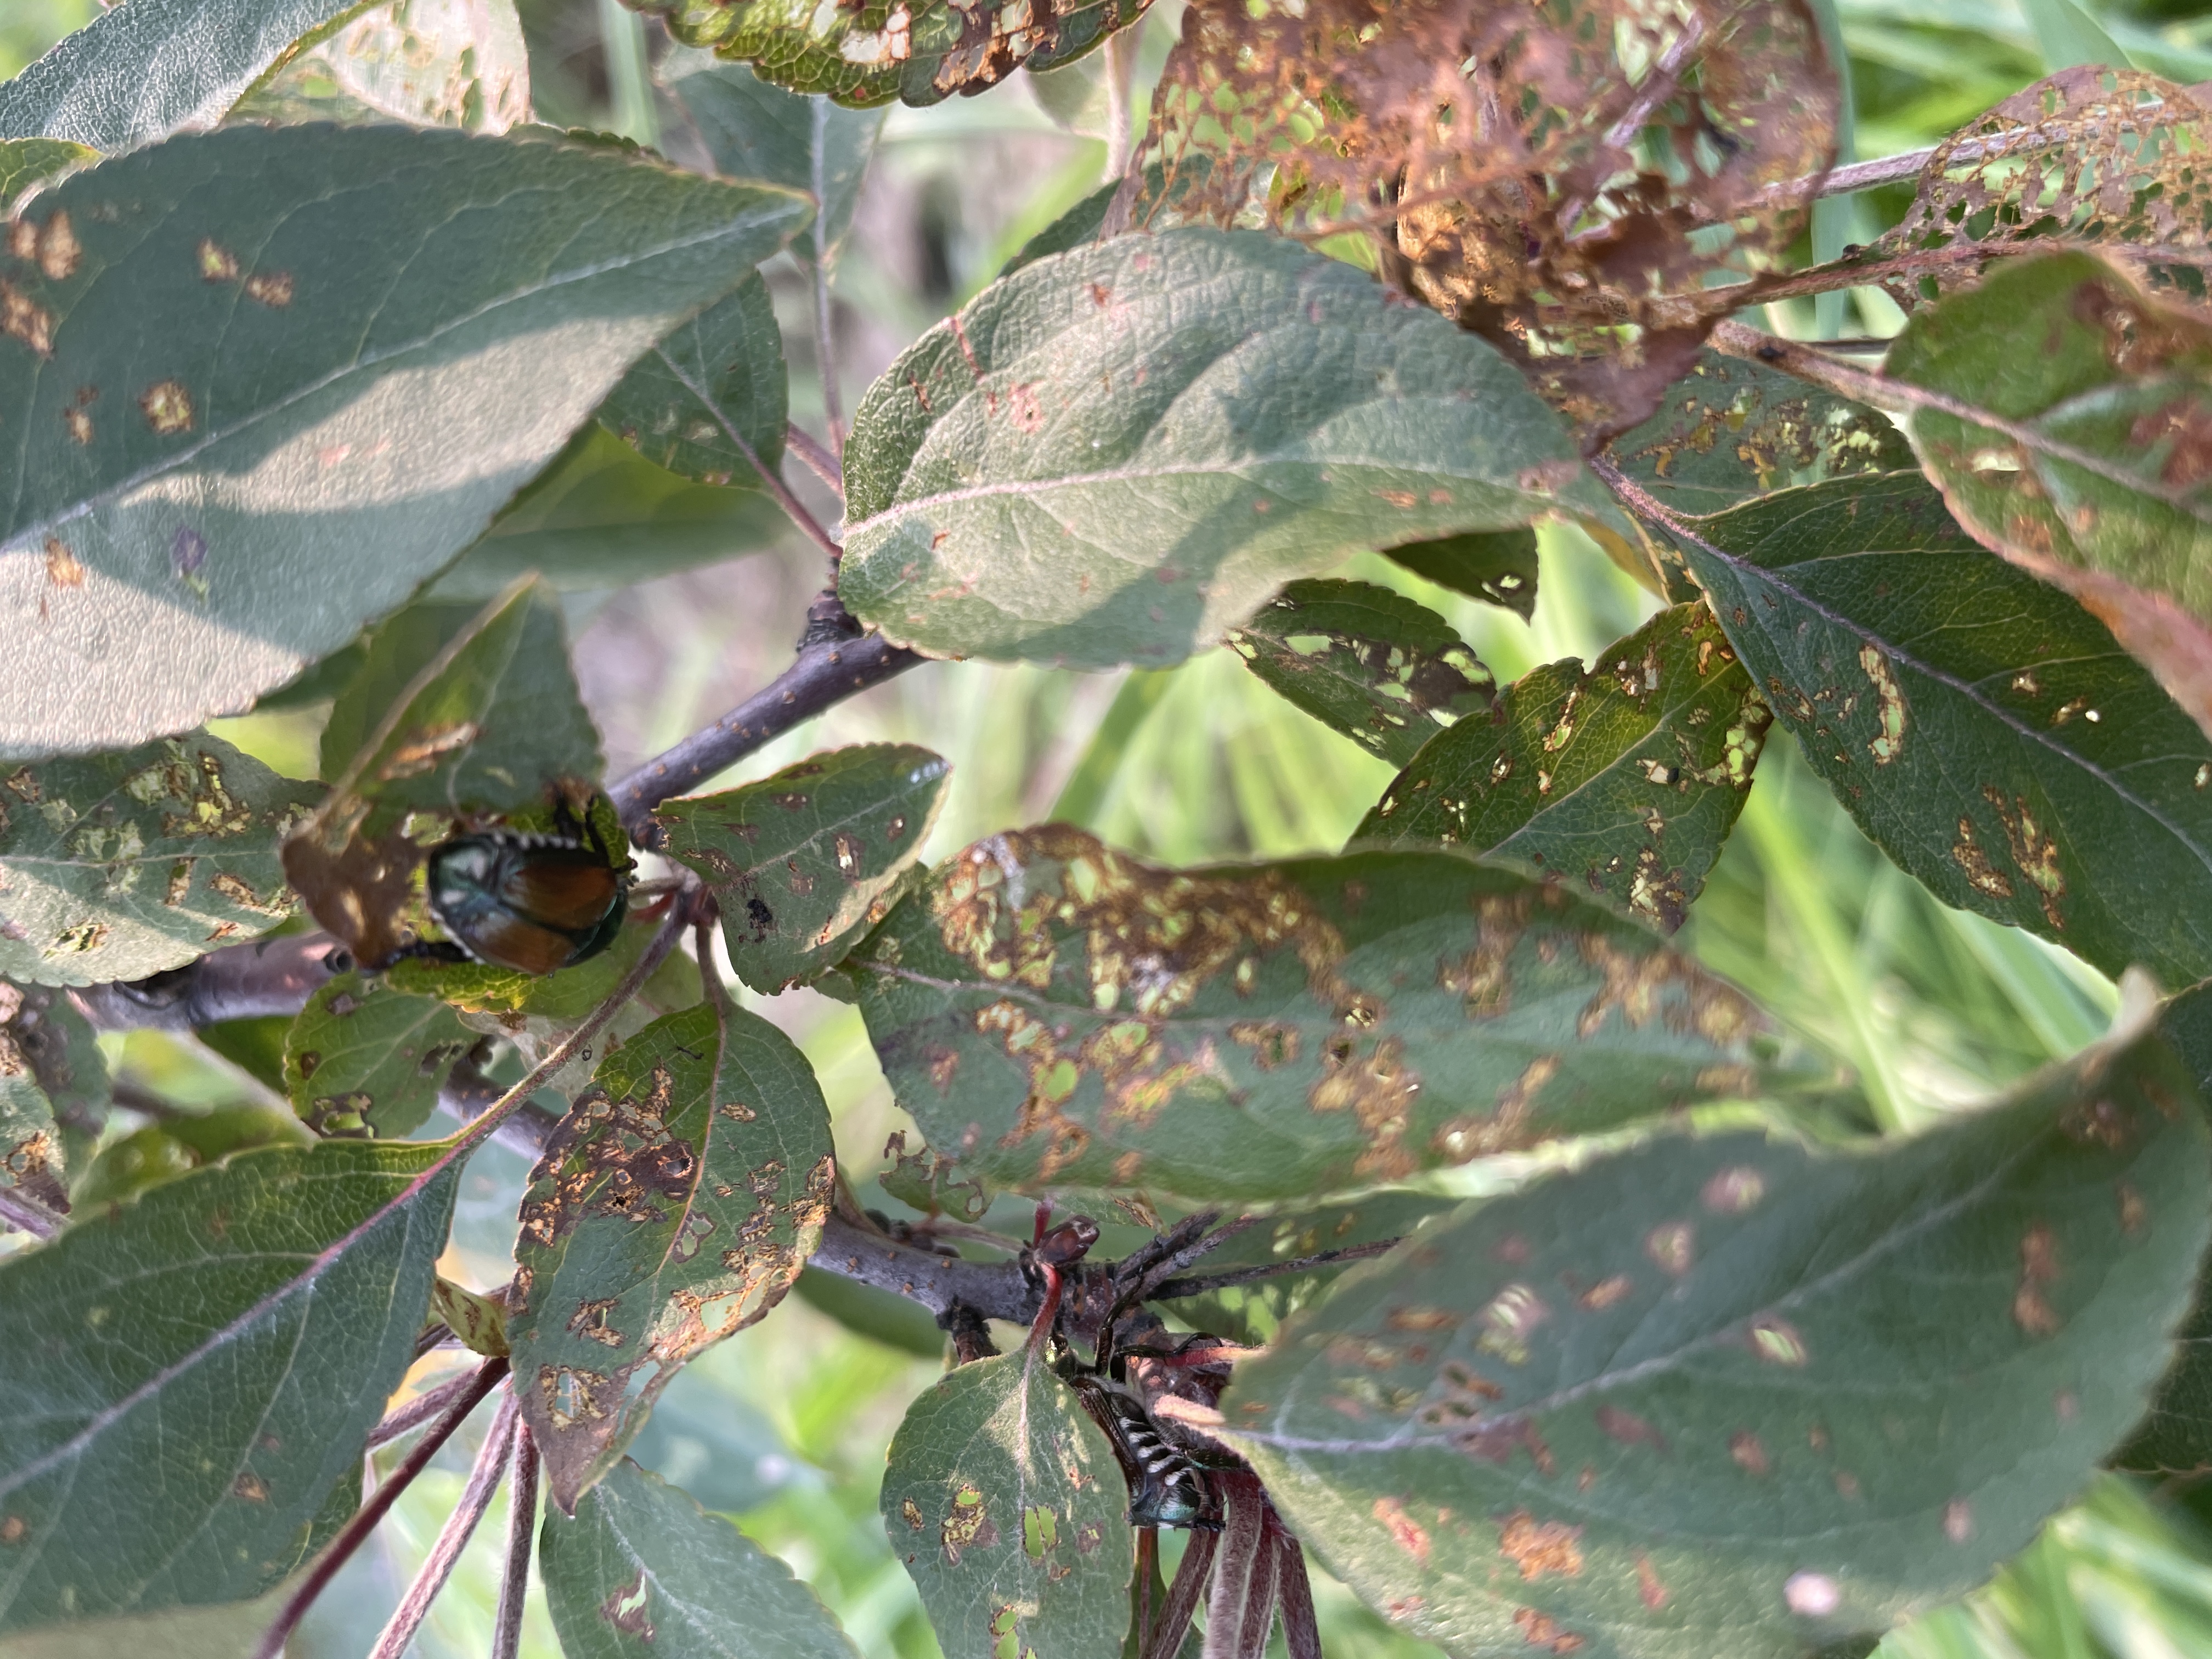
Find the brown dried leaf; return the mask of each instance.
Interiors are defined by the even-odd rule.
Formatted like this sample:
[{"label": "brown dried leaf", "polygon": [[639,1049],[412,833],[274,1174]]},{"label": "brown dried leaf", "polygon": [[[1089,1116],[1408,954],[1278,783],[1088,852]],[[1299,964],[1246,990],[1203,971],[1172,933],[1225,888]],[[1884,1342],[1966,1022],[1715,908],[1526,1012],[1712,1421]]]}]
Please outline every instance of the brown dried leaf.
[{"label": "brown dried leaf", "polygon": [[1152,138],[1173,191],[1178,171],[1203,158],[1211,170],[1175,212],[1220,223],[1265,222],[1311,240],[1352,232],[1375,236],[1387,276],[1520,357],[1546,392],[1597,441],[1649,415],[1663,387],[1686,371],[1711,320],[1752,297],[1741,283],[1715,288],[1716,275],[1754,279],[1774,265],[1832,155],[1838,94],[1816,26],[1801,0],[1711,0],[1683,7],[1646,0],[1568,0],[1542,10],[1508,0],[1269,0],[1254,5],[1193,7],[1156,104]]},{"label": "brown dried leaf", "polygon": [[2148,286],[2202,302],[2212,272],[2212,83],[2188,88],[2142,72],[2092,64],[2067,69],[2009,97],[1939,146],[1923,170],[1917,197],[1901,222],[1875,246],[1876,255],[1905,267],[1883,278],[1882,286],[1908,310],[1974,282],[1988,258],[2045,249],[2058,242],[2094,245],[2131,261]]}]

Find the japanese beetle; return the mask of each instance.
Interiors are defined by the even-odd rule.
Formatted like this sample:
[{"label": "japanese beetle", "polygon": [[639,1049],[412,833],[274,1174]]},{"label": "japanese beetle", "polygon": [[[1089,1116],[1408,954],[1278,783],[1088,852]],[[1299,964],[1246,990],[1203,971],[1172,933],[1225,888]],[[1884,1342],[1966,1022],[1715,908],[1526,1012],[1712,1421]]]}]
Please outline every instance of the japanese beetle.
[{"label": "japanese beetle", "polygon": [[482,963],[532,975],[544,975],[579,963],[608,947],[617,934],[627,909],[626,878],[594,832],[590,845],[572,836],[495,830],[454,837],[431,849],[426,864],[426,897],[431,915],[462,954]]}]

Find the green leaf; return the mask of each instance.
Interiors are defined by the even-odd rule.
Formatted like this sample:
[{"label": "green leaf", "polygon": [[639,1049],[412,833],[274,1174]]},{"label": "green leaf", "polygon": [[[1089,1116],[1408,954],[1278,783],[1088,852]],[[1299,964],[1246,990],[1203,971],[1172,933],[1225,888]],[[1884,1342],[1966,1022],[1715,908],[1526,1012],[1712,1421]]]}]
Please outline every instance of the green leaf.
[{"label": "green leaf", "polygon": [[1759,1019],[1739,993],[1669,951],[1650,933],[1563,890],[1446,851],[1385,852],[1190,871],[1152,868],[1065,824],[995,836],[954,856],[897,908],[854,957],[860,1005],[896,1100],[963,1169],[1006,1188],[1133,1186],[1194,1199],[1303,1197],[1383,1182],[1756,1088],[1749,1042]]},{"label": "green leaf", "polygon": [[659,1019],[612,1050],[546,1147],[523,1203],[507,1325],[525,1413],[544,1455],[550,1496],[565,1514],[614,1462],[670,1378],[697,1352],[761,1317],[780,1301],[817,1243],[836,1176],[826,1106],[804,1057],[783,1034],[757,1016],[708,1004]]},{"label": "green leaf", "polygon": [[69,1209],[64,1153],[51,1103],[19,1051],[9,1045],[0,1048],[0,1190],[17,1191],[58,1214]]},{"label": "green leaf", "polygon": [[1495,678],[1442,617],[1391,590],[1365,582],[1328,579],[1293,581],[1227,638],[1255,675],[1287,701],[1377,755],[1402,768],[1437,732],[1471,715],[1487,714],[1493,699]]},{"label": "green leaf", "polygon": [[1638,483],[1678,512],[1699,515],[1720,512],[1773,490],[1844,477],[1908,470],[1914,465],[1909,443],[1896,424],[1880,411],[1759,363],[1702,350],[1692,372],[1668,389],[1661,408],[1641,425],[1612,441],[1608,456]]},{"label": "green leaf", "polygon": [[286,1036],[283,1062],[285,1092],[299,1118],[319,1135],[404,1139],[429,1119],[452,1070],[481,1041],[451,1007],[436,1000],[396,992],[378,979],[349,972],[317,988]]},{"label": "green leaf", "polygon": [[444,1325],[467,1349],[484,1357],[507,1358],[510,1351],[505,1328],[504,1304],[494,1297],[476,1292],[440,1276],[433,1281],[430,1300],[430,1317]]},{"label": "green leaf", "polygon": [[64,140],[37,138],[0,140],[0,210],[10,207],[19,195],[33,185],[66,169],[98,161],[98,151]]},{"label": "green leaf", "polygon": [[483,531],[519,486],[543,469],[635,357],[679,321],[737,285],[809,212],[789,192],[686,176],[641,155],[538,137],[489,138],[436,129],[244,126],[182,137],[75,174],[39,197],[12,235],[35,240],[35,258],[15,263],[0,341],[0,418],[16,436],[0,460],[0,600],[11,622],[14,671],[0,705],[0,746],[25,750],[115,747],[243,708],[392,609]]},{"label": "green leaf", "polygon": [[1534,531],[1525,527],[1497,532],[1474,532],[1408,544],[1384,550],[1385,556],[1410,571],[1452,591],[1510,609],[1527,620],[1532,618],[1537,597],[1538,547]]},{"label": "green leaf", "polygon": [[853,1332],[896,1350],[942,1361],[946,1351],[946,1334],[926,1307],[903,1297],[811,1266],[801,1272],[793,1289],[799,1299]]},{"label": "green leaf", "polygon": [[811,0],[630,0],[634,9],[662,19],[675,39],[688,46],[712,49],[723,59],[750,63],[768,79],[799,93],[823,94],[854,108],[899,100],[915,107],[933,105],[957,93],[978,93],[1024,64],[1041,71],[1079,58],[1144,14],[1151,0],[1059,0],[1050,9],[962,5],[959,0],[872,0],[826,8]]},{"label": "green leaf", "polygon": [[1987,411],[2011,425],[2005,433],[1941,410],[1916,408],[1911,420],[1913,445],[1961,523],[1988,547],[2081,599],[2209,732],[2212,732],[2212,324],[2148,298],[2113,266],[2080,252],[2003,263],[1979,285],[1916,315],[1893,349],[1885,368],[1892,377]]},{"label": "green leaf", "polygon": [[842,959],[865,929],[878,921],[902,890],[949,790],[949,763],[929,750],[905,744],[873,744],[831,750],[732,792],[666,802],[653,811],[645,844],[702,876],[716,896],[731,963],[748,987],[769,994],[814,975]]},{"label": "green leaf", "polygon": [[791,530],[785,514],[763,491],[699,484],[647,461],[596,420],[586,423],[556,460],[520,493],[487,532],[425,590],[428,600],[482,604],[529,574],[540,574],[556,589],[569,592],[620,586],[772,548]]},{"label": "green leaf", "polygon": [[709,52],[678,48],[656,68],[661,83],[694,126],[718,173],[730,179],[763,180],[805,192],[817,201],[817,219],[793,239],[792,252],[805,264],[817,263],[823,244],[834,263],[849,230],[860,192],[882,127],[883,114],[845,109],[823,97],[805,97],[783,89],[749,67],[720,62]]},{"label": "green leaf", "polygon": [[1979,1584],[2086,1483],[2163,1370],[2208,1229],[2206,1131],[2189,1080],[2156,1035],[2139,1034],[2037,1079],[2009,1103],[1864,1152],[1824,1154],[1753,1136],[1669,1137],[1467,1208],[1289,1321],[1268,1355],[1240,1370],[1223,1408],[1274,1502],[1334,1573],[1416,1633],[1455,1650],[1759,1659],[1850,1650],[1917,1611]]},{"label": "green leaf", "polygon": [[54,988],[0,982],[0,1073],[26,1066],[50,1104],[74,1160],[77,1146],[88,1152],[105,1126],[112,1096],[106,1065],[98,1045],[98,1033],[67,996]]},{"label": "green leaf", "polygon": [[81,1220],[51,1244],[0,1262],[0,1533],[8,1539],[7,1576],[0,1580],[0,1630],[176,1605],[246,1599],[294,1569],[334,1486],[357,1475],[365,1437],[410,1362],[451,1211],[459,1160],[437,1167],[442,1148],[338,1142],[251,1152],[149,1190],[134,1202]]},{"label": "green leaf", "polygon": [[301,1146],[313,1144],[314,1138],[292,1113],[275,1107],[246,1105],[217,1108],[204,1114],[181,1115],[146,1127],[108,1143],[75,1182],[74,1200],[80,1212],[114,1205],[237,1152],[258,1147],[283,1145]]},{"label": "green leaf", "polygon": [[2212,972],[2212,744],[2075,602],[1975,545],[1917,473],[1838,481],[1780,494],[1697,523],[1677,541],[1738,653],[1809,761],[1874,842],[1945,902],[2040,933],[2112,975],[2141,963],[2167,983],[2187,984]]},{"label": "green leaf", "polygon": [[907,1567],[945,1653],[962,1656],[1048,1654],[1057,1659],[1118,1659],[1129,1617],[1127,1589],[1134,1566],[1133,1535],[1125,1519],[1129,1494],[1110,1446],[1073,1393],[1032,1351],[959,1365],[914,1401],[891,1443],[879,1502],[892,1548]]},{"label": "green leaf", "polygon": [[21,981],[79,985],[140,978],[188,963],[214,945],[259,934],[291,913],[294,902],[280,866],[277,844],[321,792],[317,786],[293,783],[217,738],[197,732],[120,752],[21,764],[0,779],[0,974]]},{"label": "green leaf", "polygon": [[231,119],[291,122],[389,120],[499,133],[530,118],[530,80],[526,44],[514,0],[392,0],[370,10],[289,59],[232,109]]},{"label": "green leaf", "polygon": [[880,378],[860,404],[845,457],[849,513],[840,590],[849,609],[899,641],[933,653],[1086,667],[1176,663],[1242,619],[1285,580],[1321,571],[1361,549],[1468,531],[1509,529],[1570,506],[1603,510],[1564,427],[1496,349],[1428,309],[1396,301],[1363,273],[1273,235],[1191,228],[1109,241],[1026,266],[922,337]]},{"label": "green leaf", "polygon": [[540,1533],[539,1559],[550,1610],[566,1659],[852,1659],[857,1651],[833,1617],[781,1560],[762,1550],[726,1520],[707,1513],[685,1492],[624,1459],[581,1500],[572,1520],[549,1506]]},{"label": "green leaf", "polygon": [[782,456],[787,422],[787,372],[773,303],[765,281],[755,271],[731,295],[664,337],[635,365],[598,410],[598,420],[657,465],[698,483],[757,491],[763,488],[761,468],[773,475]]},{"label": "green leaf", "polygon": [[1353,839],[1410,846],[1440,842],[1522,860],[1608,897],[1669,933],[1679,927],[1702,888],[1747,793],[1771,716],[1706,608],[1683,605],[1662,612],[1609,649],[1589,672],[1574,659],[1534,670],[1504,691],[1492,718],[1464,720],[1429,741],[1355,831]]},{"label": "green leaf", "polygon": [[129,9],[112,8],[64,39],[16,78],[0,86],[0,138],[41,137],[68,140],[106,152],[132,149],[185,128],[212,125],[299,40],[362,9],[361,0],[134,0]]},{"label": "green leaf", "polygon": [[[1402,1238],[1423,1223],[1456,1208],[1455,1200],[1413,1193],[1385,1191],[1348,1203],[1271,1215],[1213,1248],[1188,1271],[1200,1276],[1297,1260]],[[1189,1327],[1248,1344],[1269,1343],[1286,1316],[1316,1300],[1349,1268],[1349,1264],[1285,1273],[1195,1297],[1175,1298],[1162,1304]]]},{"label": "green leaf", "polygon": [[[1098,241],[1121,183],[1117,179],[1106,183],[1076,204],[1023,245],[1000,271],[1002,278],[1042,258]],[[1131,206],[1130,224],[1138,230],[1146,229],[1155,214],[1172,215],[1194,192],[1200,191],[1212,173],[1210,157],[1190,153],[1179,158],[1173,179],[1170,179],[1161,161],[1148,162]],[[1033,80],[1033,89],[1049,82]]]}]

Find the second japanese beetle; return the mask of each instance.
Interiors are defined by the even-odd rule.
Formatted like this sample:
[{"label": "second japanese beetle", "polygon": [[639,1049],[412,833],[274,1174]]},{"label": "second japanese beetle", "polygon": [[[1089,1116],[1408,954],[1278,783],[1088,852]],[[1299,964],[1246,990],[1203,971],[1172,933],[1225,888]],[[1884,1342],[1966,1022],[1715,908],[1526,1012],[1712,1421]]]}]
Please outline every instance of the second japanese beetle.
[{"label": "second japanese beetle", "polygon": [[627,878],[594,834],[590,844],[572,836],[494,830],[453,837],[432,849],[427,859],[426,897],[430,914],[461,952],[477,962],[530,975],[545,975],[578,963],[605,950],[616,939],[627,909]]}]

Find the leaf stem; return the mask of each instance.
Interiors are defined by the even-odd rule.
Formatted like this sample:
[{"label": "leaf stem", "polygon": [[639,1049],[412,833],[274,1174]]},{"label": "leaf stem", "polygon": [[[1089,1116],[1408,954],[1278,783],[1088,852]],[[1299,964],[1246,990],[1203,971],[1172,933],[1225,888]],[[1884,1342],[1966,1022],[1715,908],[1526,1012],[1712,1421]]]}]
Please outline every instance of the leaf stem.
[{"label": "leaf stem", "polygon": [[845,491],[841,461],[810,434],[794,422],[787,422],[786,437],[787,449],[799,456],[810,470],[837,492],[842,501]]},{"label": "leaf stem", "polygon": [[834,572],[842,558],[842,548],[814,515],[787,487],[778,471],[769,468],[749,441],[741,434],[706,388],[689,374],[665,350],[656,347],[654,354],[670,374],[714,414],[724,434],[753,468],[767,490],[801,532],[826,553]]},{"label": "leaf stem", "polygon": [[[833,303],[830,288],[829,251],[819,216],[811,229],[815,258],[811,261],[814,304],[817,356],[826,427],[832,453],[842,461],[843,441],[841,395]],[[810,100],[811,124],[811,171],[817,216],[826,209],[827,198],[826,155],[830,106],[826,97]]]},{"label": "leaf stem", "polygon": [[280,1659],[287,1643],[313,1605],[397,1501],[469,1414],[508,1373],[508,1362],[503,1358],[484,1361],[453,1405],[339,1532],[301,1585],[285,1603],[253,1650],[252,1659]]},{"label": "leaf stem", "polygon": [[1171,1300],[1193,1297],[1290,1273],[1304,1272],[1330,1265],[1347,1264],[1386,1254],[1401,1241],[1396,1237],[1284,1261],[1265,1263],[1212,1274],[1171,1279],[1158,1284],[1151,1293],[1152,1299]]},{"label": "leaf stem", "polygon": [[519,1419],[518,1402],[510,1380],[460,1498],[444,1523],[425,1561],[372,1649],[368,1659],[403,1659],[489,1506],[508,1464]]},{"label": "leaf stem", "polygon": [[444,1411],[457,1398],[474,1384],[476,1374],[471,1370],[428,1389],[386,1417],[371,1431],[366,1443],[370,1451],[400,1437]]},{"label": "leaf stem", "polygon": [[529,1425],[518,1422],[514,1444],[514,1476],[510,1489],[507,1549],[489,1659],[518,1659],[534,1536],[540,1462]]}]

